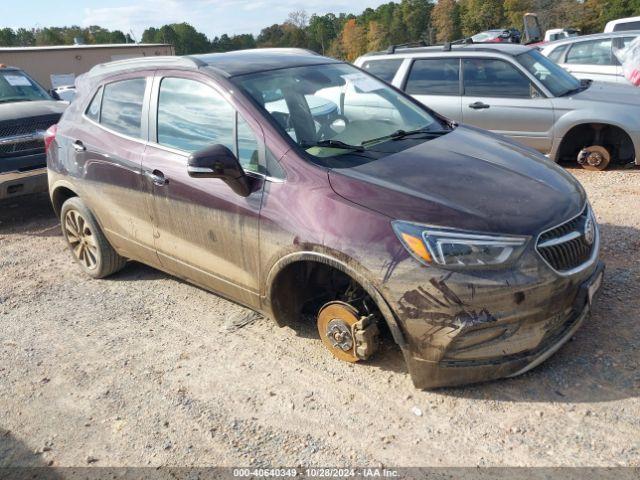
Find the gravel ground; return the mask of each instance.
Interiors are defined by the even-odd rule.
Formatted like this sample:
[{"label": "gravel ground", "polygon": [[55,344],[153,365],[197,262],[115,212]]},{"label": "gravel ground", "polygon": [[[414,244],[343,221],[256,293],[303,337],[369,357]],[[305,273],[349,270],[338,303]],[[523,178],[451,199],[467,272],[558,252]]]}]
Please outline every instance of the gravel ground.
[{"label": "gravel ground", "polygon": [[606,282],[591,318],[568,344],[543,365],[519,378],[433,392],[415,391],[407,374],[399,350],[390,345],[370,363],[354,365],[334,361],[315,338],[312,325],[295,332],[260,318],[241,327],[248,310],[140,264],[132,264],[111,279],[96,281],[85,277],[70,259],[46,196],[0,204],[0,465],[113,466],[248,466],[342,465],[441,466],[640,466],[640,369],[640,168],[599,173],[570,170],[586,187],[602,228],[603,257],[607,264]]}]

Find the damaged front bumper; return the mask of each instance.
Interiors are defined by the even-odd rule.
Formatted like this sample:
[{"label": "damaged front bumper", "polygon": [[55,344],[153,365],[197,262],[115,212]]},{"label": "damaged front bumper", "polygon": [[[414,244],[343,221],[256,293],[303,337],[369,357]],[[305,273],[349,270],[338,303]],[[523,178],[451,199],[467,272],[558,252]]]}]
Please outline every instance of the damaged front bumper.
[{"label": "damaged front bumper", "polygon": [[[425,281],[415,283],[415,274],[408,272],[398,272],[398,276],[406,282],[413,277],[415,287],[403,293],[392,293],[398,300],[392,306],[403,328],[408,344],[404,352],[410,375],[417,388],[433,388],[474,383],[522,374],[540,364],[558,350],[575,332],[589,315],[591,302],[602,281],[604,263],[594,262],[573,276],[561,276],[533,261],[521,269],[494,275],[489,274],[435,273]],[[419,269],[422,275],[430,271]]]}]

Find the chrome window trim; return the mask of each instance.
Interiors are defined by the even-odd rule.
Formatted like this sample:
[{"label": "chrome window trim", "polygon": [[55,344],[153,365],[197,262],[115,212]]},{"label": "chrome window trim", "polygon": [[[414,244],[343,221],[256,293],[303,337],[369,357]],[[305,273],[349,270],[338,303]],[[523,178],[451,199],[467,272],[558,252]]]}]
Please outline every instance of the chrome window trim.
[{"label": "chrome window trim", "polygon": [[[585,202],[585,205],[578,214],[556,225],[541,232],[537,235],[534,248],[537,254],[550,269],[557,274],[563,277],[568,277],[584,271],[593,265],[598,258],[600,245],[600,233],[599,228],[592,210],[588,202]],[[592,249],[591,257],[584,263],[572,269],[565,271],[556,270],[544,257],[538,249],[540,238],[542,235],[572,221],[583,215],[586,209],[587,210],[594,223],[595,229],[595,237]]]}]

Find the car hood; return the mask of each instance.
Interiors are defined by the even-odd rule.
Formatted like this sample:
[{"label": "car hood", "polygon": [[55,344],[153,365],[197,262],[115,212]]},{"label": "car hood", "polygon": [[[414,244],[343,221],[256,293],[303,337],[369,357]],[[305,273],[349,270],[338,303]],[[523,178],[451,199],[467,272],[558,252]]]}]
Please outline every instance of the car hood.
[{"label": "car hood", "polygon": [[69,104],[66,102],[47,100],[40,101],[29,101],[5,103],[0,103],[0,121],[18,120],[26,118],[38,117],[52,115],[61,115]]},{"label": "car hood", "polygon": [[632,85],[601,82],[593,82],[588,88],[576,94],[565,98],[570,98],[574,100],[597,102],[603,102],[609,104],[621,104],[627,106],[633,105],[640,106],[640,90]]},{"label": "car hood", "polygon": [[330,184],[337,194],[355,203],[395,219],[445,227],[484,232],[520,235],[533,235],[577,215],[585,204],[586,196],[580,184],[568,173],[540,154],[500,136],[470,127],[459,126],[455,131],[435,139],[426,141],[406,150],[350,168],[333,169],[329,171]]}]

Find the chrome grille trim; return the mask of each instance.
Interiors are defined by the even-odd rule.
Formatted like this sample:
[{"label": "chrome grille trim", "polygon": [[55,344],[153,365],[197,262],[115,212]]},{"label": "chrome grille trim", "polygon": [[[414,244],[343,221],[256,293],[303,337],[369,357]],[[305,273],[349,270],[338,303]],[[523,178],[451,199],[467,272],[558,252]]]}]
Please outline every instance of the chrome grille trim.
[{"label": "chrome grille trim", "polygon": [[[542,232],[538,235],[535,248],[537,252],[546,264],[556,273],[563,276],[569,276],[577,273],[589,267],[596,261],[599,250],[599,229],[588,202],[578,215],[556,226]],[[595,237],[591,246],[584,241],[584,228],[588,218],[593,221],[595,229]]]}]

